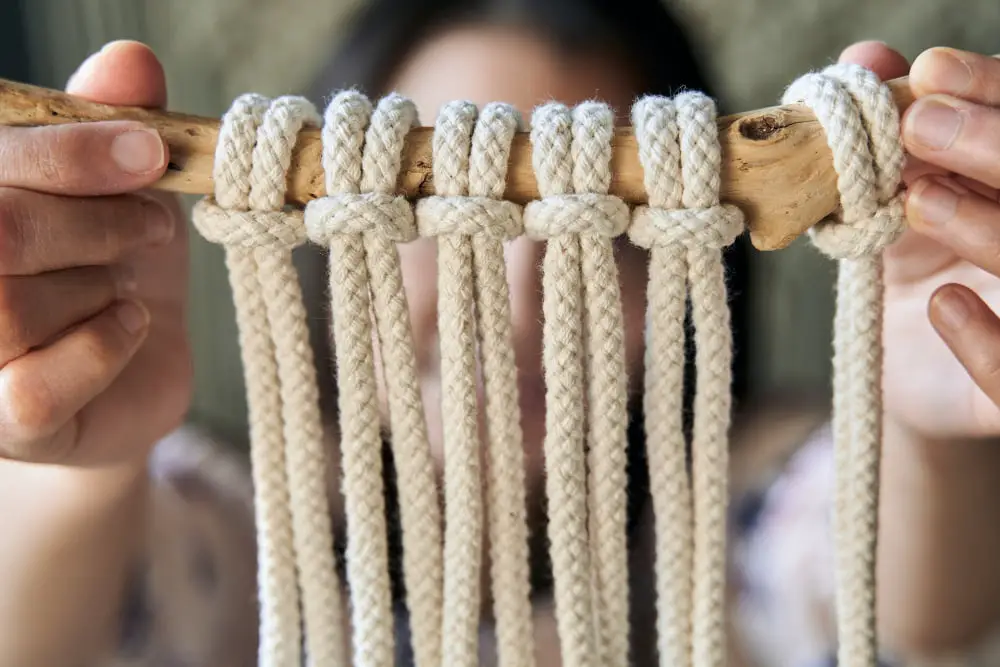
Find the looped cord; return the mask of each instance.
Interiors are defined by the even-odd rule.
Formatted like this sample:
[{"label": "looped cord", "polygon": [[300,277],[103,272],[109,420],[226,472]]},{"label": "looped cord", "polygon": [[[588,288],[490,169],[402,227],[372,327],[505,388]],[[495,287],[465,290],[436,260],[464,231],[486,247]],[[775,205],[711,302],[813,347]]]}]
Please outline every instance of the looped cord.
[{"label": "looped cord", "polygon": [[216,194],[194,208],[194,226],[209,240],[224,244],[237,313],[247,386],[251,428],[251,446],[258,531],[259,584],[261,608],[261,665],[291,667],[301,664],[300,602],[304,621],[307,655],[317,664],[345,664],[340,586],[332,558],[332,531],[325,486],[325,456],[316,377],[300,287],[290,251],[306,239],[301,216],[284,211],[286,177],[297,135],[305,124],[318,124],[318,115],[310,103],[302,98],[284,97],[271,102],[259,96],[244,96],[237,100],[222,122],[215,164]]},{"label": "looped cord", "polygon": [[309,215],[305,218],[309,239],[318,244],[328,245],[331,237],[338,234],[363,234],[367,232],[375,233],[397,243],[404,243],[417,239],[417,233],[411,205],[406,199],[397,195],[377,192],[352,193],[347,192],[314,200],[307,205]]},{"label": "looped cord", "polygon": [[502,242],[521,234],[521,209],[513,203],[502,201],[511,142],[520,120],[516,110],[505,104],[489,104],[480,112],[469,102],[454,102],[441,107],[433,140],[435,181],[439,195],[417,203],[417,224],[422,236],[438,238],[439,305],[446,512],[445,559],[445,664],[478,665],[480,553],[483,531],[475,343],[477,337],[481,359],[488,459],[486,472],[492,585],[500,665],[534,665],[533,654],[522,441],[508,292]]},{"label": "looped cord", "polygon": [[871,72],[857,65],[838,64],[819,72],[809,73],[795,81],[786,91],[782,99],[783,103],[801,103],[811,108],[824,128],[833,156],[841,199],[841,212],[810,230],[813,245],[833,259],[859,258],[878,253],[898,238],[905,226],[904,208],[899,188],[904,160],[900,131],[899,114],[890,90]]},{"label": "looped cord", "polygon": [[883,292],[881,251],[900,235],[906,223],[899,189],[904,158],[899,131],[899,115],[889,90],[874,74],[857,66],[838,65],[801,77],[784,93],[784,102],[799,101],[811,107],[826,132],[834,158],[842,204],[840,214],[821,224],[812,234],[813,243],[825,254],[839,260],[834,342],[834,434],[836,457],[835,523],[837,562],[836,602],[839,646],[837,663],[849,667],[869,666],[877,662],[878,646],[875,609],[879,466],[882,429],[881,375],[882,371],[881,325]]},{"label": "looped cord", "polygon": [[383,98],[373,113],[369,100],[355,91],[339,93],[328,106],[323,136],[327,197],[308,204],[305,224],[313,241],[327,245],[330,251],[330,293],[337,366],[342,445],[343,485],[349,534],[347,560],[352,596],[354,664],[380,666],[393,664],[394,635],[382,471],[382,444],[378,411],[371,314],[373,310],[389,409],[390,441],[395,464],[403,538],[403,572],[411,621],[413,649],[417,666],[441,664],[442,573],[440,510],[417,374],[409,317],[396,243],[414,238],[415,228],[412,209],[403,197],[394,195],[406,133],[417,123],[416,110],[411,102],[395,94]]},{"label": "looped cord", "polygon": [[[673,99],[647,96],[633,107],[633,121],[650,204],[636,209],[629,237],[638,245],[651,249],[645,390],[647,439],[657,538],[658,646],[662,665],[724,665],[726,661],[725,628],[725,553],[732,342],[721,249],[734,242],[743,229],[743,215],[737,208],[719,204],[721,158],[714,101],[701,93],[684,93]],[[687,288],[689,284],[695,335],[697,369],[693,442],[692,483],[688,481],[683,427],[684,327]]]},{"label": "looped cord", "polygon": [[578,194],[553,195],[537,202],[533,202],[527,207],[530,212],[526,216],[526,230],[530,238],[544,240],[560,235],[592,233],[605,238],[613,239],[624,233],[629,225],[629,210],[627,204],[619,198],[605,194],[587,193]]},{"label": "looped cord", "polygon": [[[487,511],[492,587],[499,665],[533,667],[534,657],[522,432],[508,288],[502,242],[522,233],[521,208],[502,199],[512,140],[521,120],[515,108],[504,104],[487,104],[478,115],[473,105],[460,103],[443,107],[435,132],[434,161],[439,189],[448,194],[419,202],[417,210],[418,225],[423,235],[438,236],[439,261],[442,375],[453,380],[446,385],[445,401],[454,404],[466,399],[459,393],[471,380],[474,384],[475,359],[455,358],[456,350],[444,351],[467,343],[446,334],[448,325],[461,335],[468,335],[468,321],[455,308],[471,313],[467,281],[471,281],[482,374],[487,444]],[[470,646],[454,659],[477,661]],[[452,506],[454,497],[445,490],[449,509],[457,515],[463,508]],[[456,460],[453,472],[464,475],[472,471]],[[461,548],[460,544],[451,545],[446,536],[446,548]],[[451,370],[445,375],[445,358]],[[464,454],[477,459],[475,451]],[[448,474],[446,434],[446,479]]]},{"label": "looped cord", "polygon": [[[543,269],[544,365],[546,380],[546,428],[545,443],[550,546],[563,663],[568,666],[629,664],[628,586],[625,535],[625,486],[627,406],[623,324],[619,282],[611,238],[628,226],[628,209],[622,201],[608,197],[614,114],[605,104],[585,103],[572,110],[555,103],[536,108],[532,121],[533,166],[543,199],[527,205],[524,224],[530,237],[548,240]],[[567,206],[582,220],[572,221],[565,214]]]}]

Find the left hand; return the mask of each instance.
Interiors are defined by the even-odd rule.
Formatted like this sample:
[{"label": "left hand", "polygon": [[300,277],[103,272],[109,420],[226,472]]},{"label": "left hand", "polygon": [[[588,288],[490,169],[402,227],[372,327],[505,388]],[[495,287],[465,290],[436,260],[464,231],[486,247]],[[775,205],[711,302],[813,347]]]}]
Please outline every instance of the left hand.
[{"label": "left hand", "polygon": [[[920,54],[910,69],[910,85],[918,99],[902,117],[903,138],[908,157],[906,210],[910,229],[885,253],[885,393],[887,417],[923,439],[935,441],[1000,436],[1000,319],[993,313],[1000,305],[1000,59],[938,47]],[[849,48],[840,59],[869,67],[884,79],[906,75],[906,59],[882,44],[864,43]]]}]

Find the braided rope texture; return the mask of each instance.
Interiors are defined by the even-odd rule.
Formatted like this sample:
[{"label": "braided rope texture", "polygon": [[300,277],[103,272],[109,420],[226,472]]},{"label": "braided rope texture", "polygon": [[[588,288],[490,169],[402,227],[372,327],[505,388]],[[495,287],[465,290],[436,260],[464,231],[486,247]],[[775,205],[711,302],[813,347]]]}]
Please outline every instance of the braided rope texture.
[{"label": "braided rope texture", "polygon": [[902,233],[905,223],[900,187],[904,157],[899,135],[899,112],[887,87],[872,73],[858,66],[841,64],[801,77],[786,90],[784,102],[802,102],[813,110],[825,131],[834,159],[842,205],[840,213],[810,232],[814,245],[826,255],[839,261],[834,341],[834,430],[836,471],[835,494],[836,592],[839,664],[848,667],[877,664],[878,647],[876,631],[876,566],[880,448],[882,436],[882,351],[881,328],[883,290],[881,251]]},{"label": "braided rope texture", "polygon": [[625,482],[627,407],[623,328],[620,289],[611,240],[625,232],[629,219],[628,207],[619,199],[609,196],[613,113],[605,104],[585,103],[572,110],[555,102],[536,109],[532,122],[533,161],[542,199],[525,208],[525,233],[547,242],[543,268],[544,366],[546,381],[546,454],[550,552],[555,583],[556,611],[564,665],[627,665],[629,657],[628,579],[625,534]]},{"label": "braided rope texture", "polygon": [[325,484],[323,435],[313,354],[309,342],[304,303],[290,251],[307,240],[301,213],[284,212],[285,184],[296,139],[305,124],[320,124],[315,108],[303,98],[285,97],[270,101],[254,95],[238,99],[223,121],[216,163],[216,197],[203,201],[195,211],[194,222],[206,239],[225,245],[241,337],[241,345],[247,377],[256,508],[259,530],[259,579],[262,614],[260,660],[263,665],[292,666],[300,664],[301,624],[304,619],[306,654],[316,664],[345,664],[340,586],[333,560],[332,530]]},{"label": "braided rope texture", "polygon": [[[631,111],[649,203],[633,210],[610,194],[614,115],[603,103],[547,104],[536,109],[531,120],[532,160],[541,198],[522,208],[503,199],[511,143],[521,121],[517,111],[505,104],[448,103],[439,113],[434,134],[435,195],[414,205],[396,194],[406,134],[418,123],[414,105],[398,95],[387,95],[375,108],[365,96],[351,90],[334,96],[325,113],[323,135],[327,196],[309,203],[304,215],[284,207],[285,185],[298,131],[321,120],[312,105],[299,98],[240,97],[222,122],[215,167],[216,193],[196,206],[194,222],[203,236],[226,247],[247,382],[258,532],[262,665],[391,665],[396,657],[377,383],[385,386],[392,456],[398,472],[404,577],[416,665],[478,665],[485,552],[501,667],[534,667],[523,438],[504,247],[522,234],[543,244],[543,367],[546,382],[544,451],[549,543],[562,662],[568,666],[627,666],[631,661],[626,516],[627,377],[622,299],[613,241],[623,235],[650,253],[644,398],[656,550],[657,646],[662,666],[725,666],[726,527],[732,346],[722,251],[743,232],[743,214],[719,200],[721,157],[714,102],[697,92],[638,100]],[[840,262],[834,360],[839,663],[849,667],[875,664],[875,563],[881,406],[881,252],[902,231],[900,119],[887,88],[867,70],[841,64],[796,80],[784,97],[812,107],[828,135],[842,200],[842,211],[810,232],[815,246]],[[350,652],[328,516],[316,377],[291,250],[308,241],[329,248],[332,327],[337,366],[350,602]],[[435,475],[397,246],[420,237],[436,239],[444,453],[443,512]],[[697,367],[690,468],[683,426],[685,319],[690,299]]]},{"label": "braided rope texture", "polygon": [[[657,537],[658,643],[661,665],[724,665],[726,661],[725,624],[726,511],[728,496],[728,430],[730,421],[732,340],[721,251],[741,233],[744,221],[739,210],[719,203],[721,158],[714,103],[702,94],[688,92],[671,99],[651,96],[634,105],[633,118],[650,205],[635,209],[630,236],[636,244],[651,249],[646,379],[646,422]],[[683,423],[684,328],[686,287],[690,288],[697,366],[692,462],[693,481],[688,479]]]}]

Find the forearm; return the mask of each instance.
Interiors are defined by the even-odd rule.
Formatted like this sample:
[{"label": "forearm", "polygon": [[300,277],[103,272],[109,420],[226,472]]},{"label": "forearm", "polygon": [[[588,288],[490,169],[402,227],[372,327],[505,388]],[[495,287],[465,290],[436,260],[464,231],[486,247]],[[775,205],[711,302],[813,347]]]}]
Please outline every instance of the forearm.
[{"label": "forearm", "polygon": [[926,654],[965,649],[984,639],[987,633],[1000,630],[1000,573],[995,556],[1000,552],[1000,447],[996,441],[926,442],[887,419],[883,454],[879,546],[879,601],[882,636],[889,646],[904,653]]},{"label": "forearm", "polygon": [[81,664],[81,660],[100,653],[114,640],[123,588],[140,546],[147,488],[145,470],[84,470],[0,462],[0,502],[3,508],[3,528],[0,532],[0,664],[11,665],[57,667]]}]

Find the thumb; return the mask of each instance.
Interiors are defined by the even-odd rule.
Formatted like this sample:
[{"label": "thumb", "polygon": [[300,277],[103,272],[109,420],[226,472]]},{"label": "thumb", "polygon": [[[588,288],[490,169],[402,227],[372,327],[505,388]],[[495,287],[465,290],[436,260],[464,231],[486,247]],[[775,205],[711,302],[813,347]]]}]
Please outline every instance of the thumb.
[{"label": "thumb", "polygon": [[83,62],[67,83],[67,92],[100,103],[118,106],[137,106],[151,108],[161,108],[166,106],[167,96],[165,75],[162,65],[149,47],[135,41],[117,41],[109,44]]},{"label": "thumb", "polygon": [[909,71],[909,64],[903,55],[880,42],[872,41],[855,43],[843,51],[838,62],[860,65],[872,71],[883,81],[904,76]]}]

